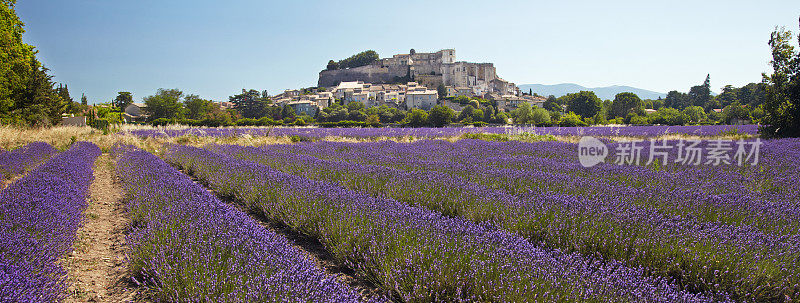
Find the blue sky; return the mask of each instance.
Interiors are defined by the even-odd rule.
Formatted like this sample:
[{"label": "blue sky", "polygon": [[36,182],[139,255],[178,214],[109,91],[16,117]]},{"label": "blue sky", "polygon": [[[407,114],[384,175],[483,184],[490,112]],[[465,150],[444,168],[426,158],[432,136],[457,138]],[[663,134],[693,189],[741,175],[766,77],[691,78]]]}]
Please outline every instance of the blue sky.
[{"label": "blue sky", "polygon": [[760,81],[760,72],[769,71],[770,52],[766,43],[773,28],[779,24],[797,33],[800,1],[606,1],[324,1],[149,1],[75,0],[71,1],[19,0],[16,10],[26,24],[25,41],[36,46],[40,57],[60,82],[67,83],[75,100],[84,92],[91,102],[108,102],[120,91],[131,91],[137,101],[160,88],[180,88],[185,92],[220,101],[244,88],[279,92],[285,89],[316,85],[318,73],[330,59],[341,59],[363,50],[374,49],[383,57],[406,52],[412,47],[421,52],[455,47],[458,60],[494,63],[500,76],[517,84],[575,83],[590,87],[614,85],[627,85],[663,92],[671,90],[687,91],[690,86],[701,84],[707,74],[711,74],[712,87],[716,92],[727,83],[737,86]]}]

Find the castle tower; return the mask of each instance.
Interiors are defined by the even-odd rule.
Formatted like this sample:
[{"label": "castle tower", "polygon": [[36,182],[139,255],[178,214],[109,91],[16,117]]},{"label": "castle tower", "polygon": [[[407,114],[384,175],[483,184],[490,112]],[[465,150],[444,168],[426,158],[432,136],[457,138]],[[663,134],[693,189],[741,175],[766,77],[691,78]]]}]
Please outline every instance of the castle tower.
[{"label": "castle tower", "polygon": [[439,52],[441,55],[441,57],[442,63],[448,64],[446,63],[454,63],[456,60],[455,50],[453,49],[443,49],[445,50],[440,50]]}]

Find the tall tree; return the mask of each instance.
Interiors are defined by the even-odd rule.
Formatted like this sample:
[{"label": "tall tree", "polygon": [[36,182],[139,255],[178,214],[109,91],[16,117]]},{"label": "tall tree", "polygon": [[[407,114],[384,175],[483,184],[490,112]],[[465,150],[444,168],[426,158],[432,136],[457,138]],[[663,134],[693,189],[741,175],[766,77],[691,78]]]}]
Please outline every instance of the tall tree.
[{"label": "tall tree", "polygon": [[773,71],[772,75],[763,74],[763,81],[767,84],[766,91],[766,99],[764,105],[765,116],[762,121],[766,124],[759,130],[764,137],[800,137],[800,55],[791,43],[793,33],[781,28],[772,32],[769,42],[772,52],[772,62]]},{"label": "tall tree", "polygon": [[629,92],[624,92],[616,95],[614,100],[611,104],[611,115],[614,117],[620,117],[624,118],[631,112],[641,112],[643,108],[643,102],[636,94]]},{"label": "tall tree", "polygon": [[711,99],[710,82],[710,75],[707,75],[706,79],[702,85],[694,86],[691,88],[688,94],[689,100],[689,104],[685,107],[692,106],[711,107],[710,103]]},{"label": "tall tree", "polygon": [[2,61],[0,65],[0,122],[9,123],[47,126],[60,122],[60,116],[66,109],[65,103],[57,93],[51,76],[47,74],[48,70],[36,58],[36,51],[34,47],[23,42],[24,24],[17,15],[15,9],[16,0],[0,0],[0,57]]},{"label": "tall tree", "polygon": [[133,101],[132,93],[123,91],[122,92],[118,92],[118,94],[112,102],[112,105],[122,110],[123,110],[129,105],[134,102]]},{"label": "tall tree", "polygon": [[65,84],[59,84],[58,89],[57,87],[56,92],[61,99],[66,112],[71,113],[75,113],[77,107],[75,103],[68,90],[68,86]]},{"label": "tall tree", "polygon": [[559,112],[563,110],[561,106],[558,102],[558,100],[555,96],[551,95],[550,95],[544,103],[543,106],[546,110],[553,112]]},{"label": "tall tree", "polygon": [[669,91],[664,101],[664,107],[669,107],[673,108],[682,109],[691,106],[691,102],[687,94],[676,91]]},{"label": "tall tree", "polygon": [[0,0],[0,42],[0,57],[3,61],[0,65],[0,114],[2,117],[9,118],[10,112],[18,108],[17,103],[33,68],[31,64],[35,54],[33,47],[23,42],[22,35],[24,32],[24,24],[16,14],[14,7],[16,0]]},{"label": "tall tree", "polygon": [[22,93],[22,97],[17,104],[17,108],[13,114],[21,118],[30,125],[46,126],[58,124],[61,119],[61,115],[66,109],[66,105],[57,93],[52,80],[52,76],[47,74],[48,69],[42,66],[35,58],[31,58],[30,65],[34,67],[25,85],[26,89]]},{"label": "tall tree", "polygon": [[532,111],[532,107],[530,103],[524,102],[516,109],[512,112],[512,116],[514,120],[514,124],[522,124],[531,123]]},{"label": "tall tree", "polygon": [[172,119],[173,118],[183,118],[183,104],[180,102],[183,92],[177,89],[166,89],[160,88],[155,95],[145,97],[144,102],[146,106],[146,110],[150,116],[149,120],[154,120],[162,118]]},{"label": "tall tree", "polygon": [[88,100],[86,96],[82,92],[81,101],[81,105],[86,106],[88,106]]},{"label": "tall tree", "polygon": [[281,111],[281,115],[283,118],[284,119],[288,118],[291,119],[295,118],[296,114],[293,108],[287,104],[284,104],[284,105]]},{"label": "tall tree", "polygon": [[443,99],[447,97],[448,96],[448,92],[446,86],[443,84],[439,84],[437,87],[437,91],[440,99]]},{"label": "tall tree", "polygon": [[262,118],[266,113],[266,108],[268,104],[268,100],[260,93],[256,90],[253,89],[247,90],[243,88],[241,94],[234,95],[229,97],[229,101],[233,103],[236,110],[245,118]]},{"label": "tall tree", "polygon": [[709,110],[715,108],[723,108],[731,104],[736,102],[740,102],[739,97],[739,88],[734,87],[731,85],[727,85],[722,88],[722,92],[713,99],[716,99],[712,103],[714,106],[705,110]]},{"label": "tall tree", "polygon": [[567,101],[568,111],[573,112],[583,117],[594,117],[601,110],[602,106],[602,101],[596,96],[594,92],[590,91],[582,91],[578,93],[569,94],[565,96]]},{"label": "tall tree", "polygon": [[200,120],[206,118],[210,114],[215,112],[214,107],[219,107],[210,100],[206,100],[201,98],[197,95],[192,94],[185,96],[184,101],[184,105],[186,108],[186,118],[191,119]]}]

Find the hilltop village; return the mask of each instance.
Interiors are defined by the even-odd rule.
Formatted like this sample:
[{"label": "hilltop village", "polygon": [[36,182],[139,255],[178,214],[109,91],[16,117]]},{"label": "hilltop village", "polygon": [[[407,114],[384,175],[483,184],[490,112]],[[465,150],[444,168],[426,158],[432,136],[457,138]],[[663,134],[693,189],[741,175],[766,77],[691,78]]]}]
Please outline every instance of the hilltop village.
[{"label": "hilltop village", "polygon": [[[408,54],[398,54],[391,57],[372,60],[360,66],[339,68],[329,65],[328,69],[319,72],[318,88],[299,90],[287,90],[280,94],[271,97],[272,101],[279,105],[289,104],[297,113],[305,113],[311,116],[339,100],[346,104],[350,102],[361,102],[367,108],[385,105],[394,108],[408,110],[416,108],[428,110],[437,105],[444,105],[460,112],[464,105],[445,98],[458,96],[475,97],[496,101],[498,110],[510,111],[524,102],[540,106],[547,100],[543,97],[521,94],[516,85],[499,77],[493,63],[477,63],[456,61],[455,49],[446,49],[431,53],[419,53],[412,49]],[[222,104],[229,106],[233,104]]]}]

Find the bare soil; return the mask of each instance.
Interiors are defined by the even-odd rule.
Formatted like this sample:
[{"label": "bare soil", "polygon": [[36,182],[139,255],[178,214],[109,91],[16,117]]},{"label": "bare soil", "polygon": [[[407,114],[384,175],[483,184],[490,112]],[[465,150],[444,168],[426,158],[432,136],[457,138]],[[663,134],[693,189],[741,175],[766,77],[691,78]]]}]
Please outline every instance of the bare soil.
[{"label": "bare soil", "polygon": [[84,213],[85,217],[83,226],[78,230],[78,237],[73,250],[68,256],[64,263],[69,275],[70,285],[66,302],[122,302],[139,301],[136,287],[131,281],[125,262],[125,234],[129,225],[123,202],[123,193],[110,156],[105,154],[97,159],[94,169],[94,181],[90,188],[91,195],[88,207]]}]

